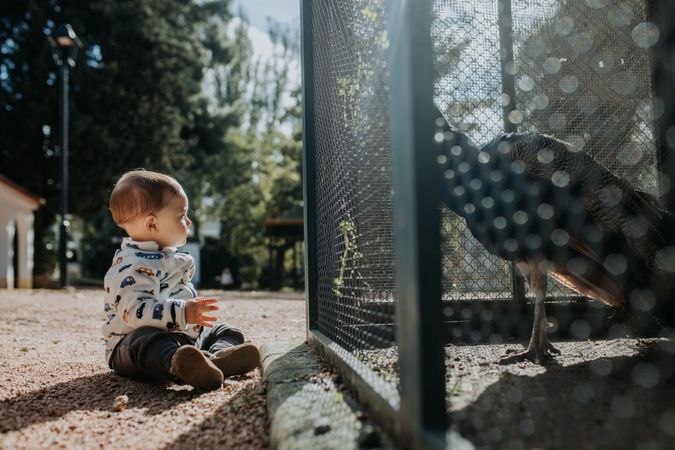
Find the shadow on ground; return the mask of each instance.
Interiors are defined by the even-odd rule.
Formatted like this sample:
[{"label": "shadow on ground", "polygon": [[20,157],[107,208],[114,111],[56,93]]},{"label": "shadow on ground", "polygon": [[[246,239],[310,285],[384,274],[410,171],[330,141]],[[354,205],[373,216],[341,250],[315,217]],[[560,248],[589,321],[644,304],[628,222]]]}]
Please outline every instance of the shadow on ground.
[{"label": "shadow on ground", "polygon": [[111,411],[113,401],[117,396],[126,394],[131,400],[127,408],[146,408],[145,414],[152,416],[163,412],[178,402],[188,401],[200,393],[189,391],[172,391],[163,384],[145,383],[121,377],[111,372],[78,378],[0,401],[0,433],[19,430],[34,424],[50,421],[74,411],[89,411],[94,410]]},{"label": "shadow on ground", "polygon": [[465,406],[451,413],[451,426],[481,449],[501,449],[540,448],[555,449],[572,448],[669,450],[675,440],[675,360],[672,353],[664,352],[653,345],[634,356],[604,357],[564,366],[551,361],[542,373],[527,375],[507,371]]},{"label": "shadow on ground", "polygon": [[265,411],[265,389],[263,383],[256,383],[242,388],[228,399],[224,404],[186,432],[182,434],[170,444],[163,448],[163,450],[176,450],[190,448],[211,448],[250,449],[267,447],[269,426],[267,415],[252,415],[246,412],[252,410]]}]

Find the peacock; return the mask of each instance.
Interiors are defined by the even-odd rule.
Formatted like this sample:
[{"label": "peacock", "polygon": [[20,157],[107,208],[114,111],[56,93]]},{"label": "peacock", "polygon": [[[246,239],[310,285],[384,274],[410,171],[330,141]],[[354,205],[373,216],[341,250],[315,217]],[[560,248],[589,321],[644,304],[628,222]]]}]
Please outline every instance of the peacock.
[{"label": "peacock", "polygon": [[581,295],[614,307],[656,312],[656,303],[668,297],[672,290],[668,281],[675,276],[675,252],[671,240],[675,227],[675,215],[663,208],[655,197],[635,189],[626,181],[614,175],[583,150],[557,138],[540,133],[510,133],[499,136],[480,148],[470,142],[466,135],[450,126],[437,109],[435,140],[440,143],[438,161],[442,169],[442,196],[448,208],[463,218],[472,234],[490,253],[513,262],[526,279],[535,296],[532,334],[527,348],[522,352],[504,356],[500,362],[508,363],[526,360],[541,363],[559,352],[547,339],[545,305],[548,275]]}]

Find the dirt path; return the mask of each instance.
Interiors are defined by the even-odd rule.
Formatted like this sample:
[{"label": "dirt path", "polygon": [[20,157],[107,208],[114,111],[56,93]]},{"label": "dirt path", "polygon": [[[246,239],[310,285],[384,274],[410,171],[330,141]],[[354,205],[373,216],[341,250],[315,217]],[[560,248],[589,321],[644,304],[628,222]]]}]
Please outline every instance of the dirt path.
[{"label": "dirt path", "polygon": [[[554,343],[562,353],[544,366],[526,362],[504,366],[497,363],[508,349],[522,349],[520,344],[462,345],[447,345],[446,350],[446,399],[451,427],[482,450],[521,449],[539,449],[562,450],[571,449],[616,450],[633,449],[666,450],[675,449],[675,341],[668,339],[618,338]],[[357,357],[386,379],[399,386],[397,369],[398,353],[395,348],[356,352]]]},{"label": "dirt path", "polygon": [[[122,378],[112,373],[104,362],[104,345],[99,330],[102,318],[101,292],[97,290],[81,290],[70,292],[35,290],[0,290],[0,449],[57,448],[171,449],[192,448],[263,449],[268,447],[268,420],[266,412],[265,387],[257,371],[239,379],[231,379],[220,391],[193,395],[190,387],[146,384]],[[212,291],[220,300],[219,319],[238,326],[256,343],[305,338],[305,317],[303,296],[295,294],[237,293]],[[112,411],[113,399],[122,394],[129,396],[129,406],[122,412]]]}]

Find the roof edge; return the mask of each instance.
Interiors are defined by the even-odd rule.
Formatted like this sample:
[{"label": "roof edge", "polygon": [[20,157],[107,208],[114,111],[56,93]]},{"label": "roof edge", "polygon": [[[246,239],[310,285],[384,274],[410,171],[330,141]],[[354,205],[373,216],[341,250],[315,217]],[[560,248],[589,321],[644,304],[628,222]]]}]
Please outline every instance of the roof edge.
[{"label": "roof edge", "polygon": [[15,182],[0,173],[0,183],[2,183],[23,196],[33,203],[37,206],[40,206],[46,204],[46,200],[32,193]]}]

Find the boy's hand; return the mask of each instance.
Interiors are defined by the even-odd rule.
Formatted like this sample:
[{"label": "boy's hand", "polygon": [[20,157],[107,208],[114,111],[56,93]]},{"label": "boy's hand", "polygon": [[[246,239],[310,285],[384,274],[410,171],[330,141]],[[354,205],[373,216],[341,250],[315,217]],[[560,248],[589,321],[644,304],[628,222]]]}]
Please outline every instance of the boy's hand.
[{"label": "boy's hand", "polygon": [[219,309],[216,298],[211,298],[200,297],[186,301],[185,312],[185,319],[188,324],[196,324],[211,328],[217,320],[217,317],[205,315],[210,311],[214,311]]}]

